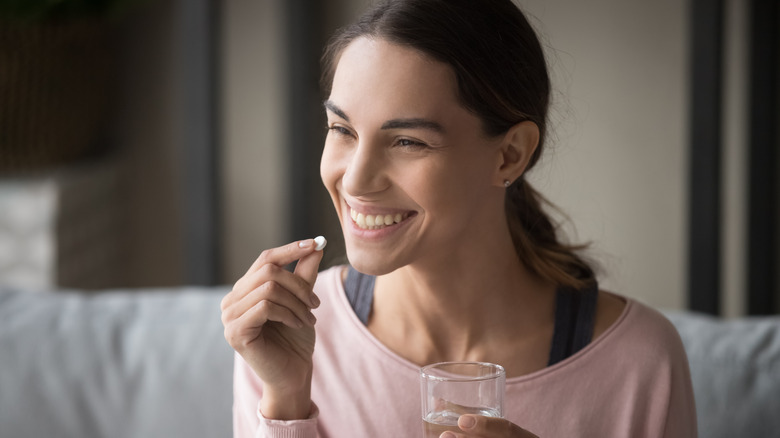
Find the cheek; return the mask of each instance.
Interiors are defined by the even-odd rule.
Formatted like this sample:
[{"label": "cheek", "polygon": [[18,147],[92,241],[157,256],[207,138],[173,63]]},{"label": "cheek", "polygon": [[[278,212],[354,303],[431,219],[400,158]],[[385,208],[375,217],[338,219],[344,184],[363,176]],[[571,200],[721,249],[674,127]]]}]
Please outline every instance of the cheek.
[{"label": "cheek", "polygon": [[487,202],[491,194],[490,174],[488,166],[478,158],[469,157],[469,160],[453,160],[444,167],[430,173],[431,178],[428,180],[426,197],[430,200],[430,205],[438,211],[466,218],[475,210],[483,207],[483,203]]},{"label": "cheek", "polygon": [[463,174],[453,167],[451,163],[441,162],[434,165],[407,166],[400,177],[395,178],[396,183],[415,200],[426,213],[434,216],[438,219],[439,215],[453,213],[461,208],[461,205],[464,201],[464,190],[468,189],[465,182],[470,176]]},{"label": "cheek", "polygon": [[343,173],[340,168],[341,160],[336,152],[336,148],[331,145],[326,141],[321,158],[320,167],[320,174],[323,184],[329,192],[333,195],[336,187],[336,183],[339,179],[339,175]]}]

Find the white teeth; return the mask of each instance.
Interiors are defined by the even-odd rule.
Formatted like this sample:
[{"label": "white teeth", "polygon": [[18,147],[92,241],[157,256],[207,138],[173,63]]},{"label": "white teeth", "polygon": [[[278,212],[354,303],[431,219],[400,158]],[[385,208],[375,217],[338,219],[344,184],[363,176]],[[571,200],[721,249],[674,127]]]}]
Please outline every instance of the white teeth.
[{"label": "white teeth", "polygon": [[352,209],[350,209],[350,215],[355,223],[362,229],[372,229],[370,230],[380,229],[393,224],[402,222],[408,215],[407,213],[398,213],[394,215],[389,214],[383,215],[374,215],[359,213]]}]

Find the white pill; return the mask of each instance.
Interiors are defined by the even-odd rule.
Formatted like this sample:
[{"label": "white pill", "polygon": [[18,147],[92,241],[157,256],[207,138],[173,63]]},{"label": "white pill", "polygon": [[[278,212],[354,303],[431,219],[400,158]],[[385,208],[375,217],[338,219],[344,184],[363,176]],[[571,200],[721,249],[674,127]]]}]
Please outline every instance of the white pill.
[{"label": "white pill", "polygon": [[322,236],[317,236],[314,240],[315,246],[315,250],[319,251],[323,249],[326,245],[327,244],[327,240]]}]

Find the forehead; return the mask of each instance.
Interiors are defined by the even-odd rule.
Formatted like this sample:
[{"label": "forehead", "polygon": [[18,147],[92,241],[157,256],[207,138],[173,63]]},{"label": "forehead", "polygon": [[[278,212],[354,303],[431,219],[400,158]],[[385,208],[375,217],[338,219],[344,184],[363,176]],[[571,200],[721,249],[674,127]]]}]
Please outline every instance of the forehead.
[{"label": "forehead", "polygon": [[330,99],[350,113],[370,114],[382,111],[394,112],[393,116],[406,115],[421,116],[450,111],[456,109],[464,110],[457,99],[457,84],[454,72],[447,64],[438,61],[415,49],[388,42],[388,40],[360,37],[348,45],[340,56],[334,75]]}]

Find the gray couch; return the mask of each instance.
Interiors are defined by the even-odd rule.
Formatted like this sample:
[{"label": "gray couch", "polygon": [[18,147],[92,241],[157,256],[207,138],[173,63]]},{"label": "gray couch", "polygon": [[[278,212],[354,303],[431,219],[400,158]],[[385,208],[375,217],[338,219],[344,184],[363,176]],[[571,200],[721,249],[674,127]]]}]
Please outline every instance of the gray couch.
[{"label": "gray couch", "polygon": [[[51,437],[171,438],[224,437],[231,436],[232,352],[223,339],[218,304],[227,287],[215,288],[183,288],[163,290],[128,290],[89,294],[74,291],[44,292],[0,290],[0,438]],[[701,437],[780,437],[780,317],[726,321],[681,312],[666,312],[679,330],[689,354],[696,396]]]},{"label": "gray couch", "polygon": [[0,438],[125,438],[202,438],[231,437],[232,351],[224,340],[220,317],[219,302],[226,289],[183,288],[174,290],[117,291],[97,294],[0,291]]}]

